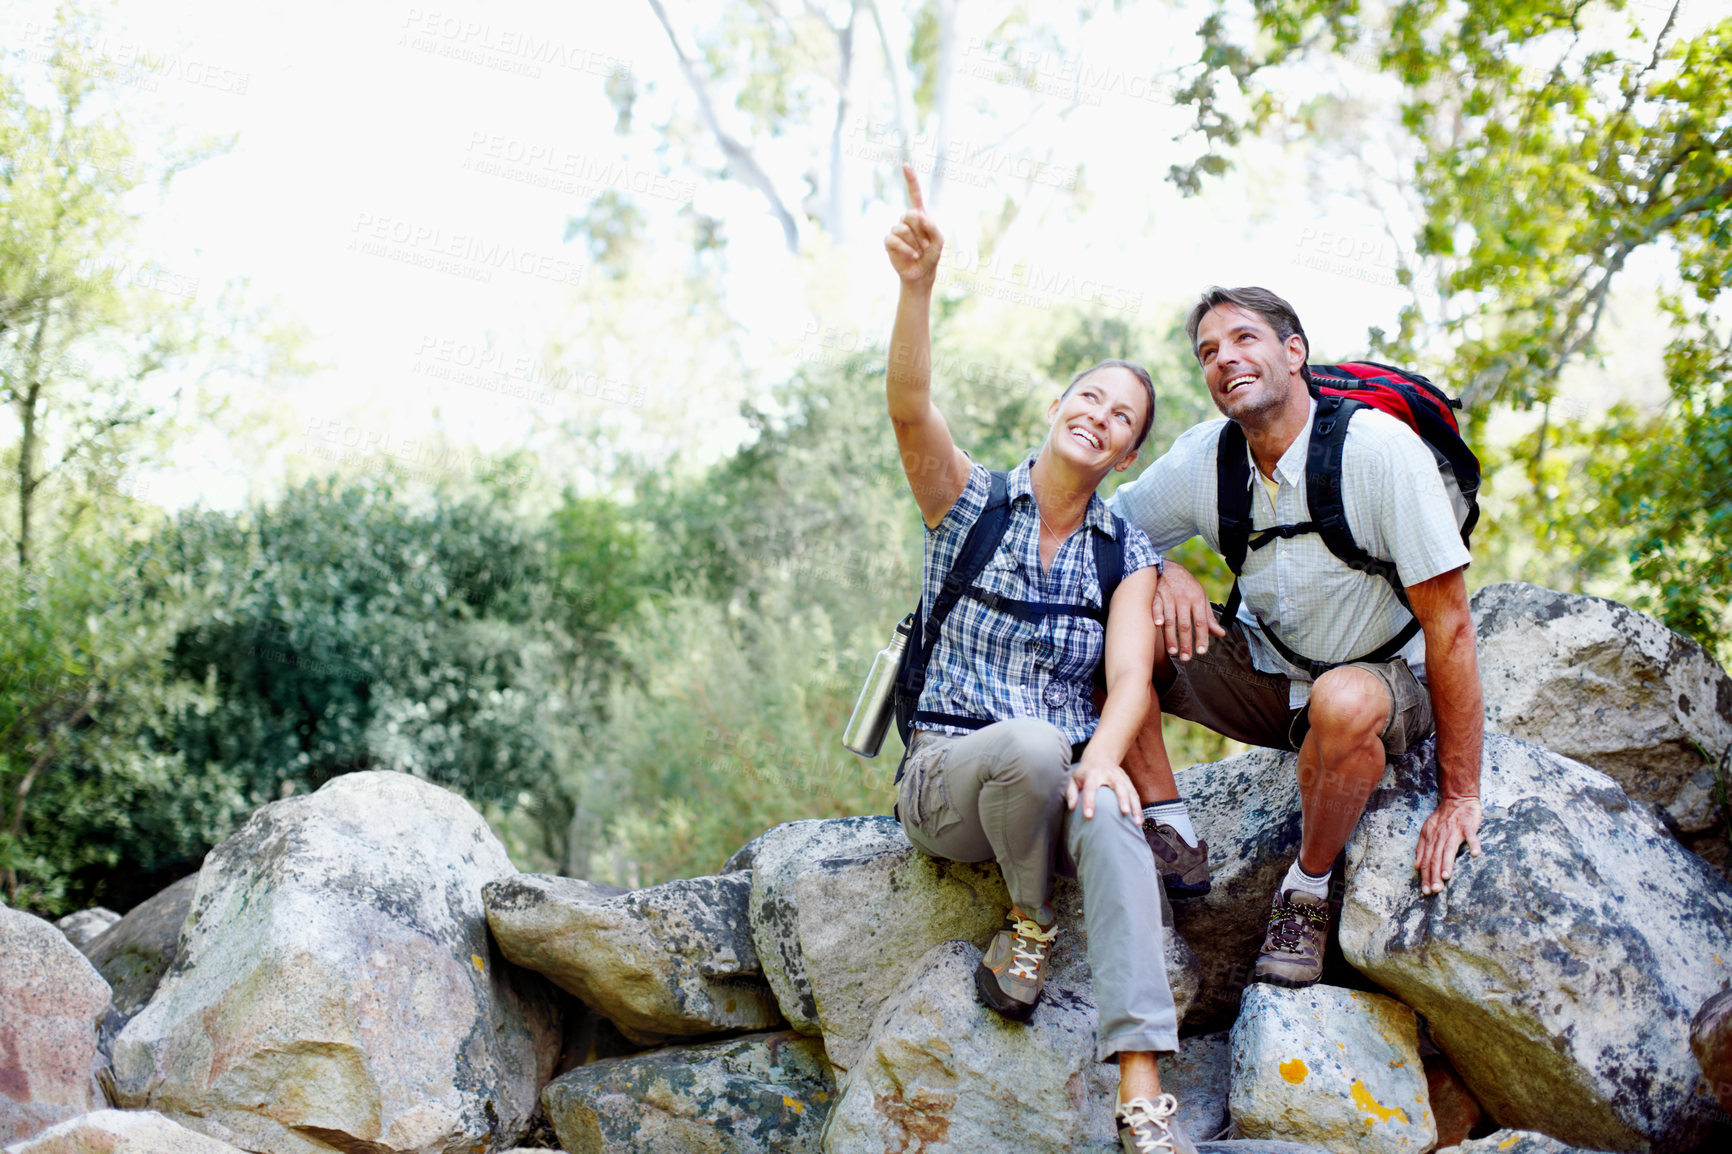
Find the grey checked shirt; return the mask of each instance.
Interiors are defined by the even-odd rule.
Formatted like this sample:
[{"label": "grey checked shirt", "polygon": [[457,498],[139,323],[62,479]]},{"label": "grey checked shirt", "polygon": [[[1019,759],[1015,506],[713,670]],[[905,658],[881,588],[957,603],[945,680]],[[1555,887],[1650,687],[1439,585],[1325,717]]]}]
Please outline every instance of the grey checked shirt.
[{"label": "grey checked shirt", "polygon": [[[1263,639],[1253,616],[1261,618],[1289,647],[1313,660],[1338,663],[1368,653],[1392,638],[1410,618],[1386,580],[1352,569],[1331,554],[1317,534],[1306,534],[1249,551],[1240,580],[1243,602],[1239,610],[1256,668],[1290,678],[1290,705],[1297,709],[1309,699],[1310,674],[1289,664]],[[1358,412],[1349,423],[1343,458],[1343,504],[1352,536],[1370,555],[1393,562],[1404,585],[1410,586],[1468,564],[1471,556],[1461,540],[1456,512],[1461,499],[1452,477],[1446,481],[1426,443],[1400,421],[1377,410]],[[1154,547],[1165,552],[1196,534],[1220,553],[1216,461],[1222,418],[1189,429],[1135,481],[1120,487],[1111,500],[1112,509],[1147,533]],[[1308,417],[1305,429],[1278,462],[1274,477],[1278,485],[1274,504],[1251,461],[1252,531],[1310,520],[1304,476],[1311,424]],[[1400,653],[1418,677],[1424,680],[1424,636],[1420,633]]]},{"label": "grey checked shirt", "polygon": [[[1104,652],[1104,627],[1089,617],[1051,614],[1031,624],[962,596],[945,621],[930,660],[919,709],[991,720],[1037,717],[1057,726],[1072,745],[1088,741],[1098,722],[1092,699],[1092,675]],[[1099,495],[1091,497],[1082,526],[1061,544],[1050,567],[1043,574],[1039,552],[1040,523],[1029,480],[1030,460],[1008,474],[1010,517],[1004,537],[975,583],[981,588],[1014,599],[1101,607],[1101,591],[1095,568],[1092,534],[1097,529],[1116,536],[1113,519]],[[990,471],[974,463],[963,493],[939,524],[924,535],[923,605],[932,605],[970,530],[983,511],[990,492]],[[1127,524],[1122,577],[1156,564],[1156,555],[1143,531]],[[920,722],[919,728],[954,733],[971,732],[963,728]]]}]

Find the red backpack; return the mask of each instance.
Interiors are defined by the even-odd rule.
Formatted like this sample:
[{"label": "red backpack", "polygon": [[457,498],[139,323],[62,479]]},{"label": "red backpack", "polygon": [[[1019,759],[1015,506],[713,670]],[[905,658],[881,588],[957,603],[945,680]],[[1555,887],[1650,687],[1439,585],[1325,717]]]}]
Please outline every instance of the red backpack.
[{"label": "red backpack", "polygon": [[[1408,425],[1431,449],[1441,471],[1448,469],[1466,505],[1458,513],[1462,541],[1467,545],[1479,514],[1477,495],[1481,482],[1480,462],[1462,439],[1454,411],[1461,403],[1445,394],[1426,377],[1396,367],[1372,362],[1348,362],[1340,365],[1309,365],[1310,389],[1317,402],[1306,465],[1306,493],[1312,521],[1262,530],[1253,540],[1251,522],[1250,466],[1243,429],[1230,420],[1221,431],[1217,456],[1218,510],[1221,553],[1236,577],[1225,612],[1231,619],[1242,600],[1237,580],[1249,550],[1262,548],[1275,539],[1316,532],[1333,554],[1349,566],[1387,579],[1405,607],[1408,600],[1393,563],[1372,556],[1353,539],[1344,510],[1341,485],[1342,459],[1348,425],[1354,414],[1367,407],[1379,409]],[[1370,653],[1339,663],[1318,662],[1296,653],[1259,620],[1264,635],[1289,662],[1317,676],[1337,664],[1390,661],[1420,630],[1418,620],[1411,620],[1396,636]]]}]

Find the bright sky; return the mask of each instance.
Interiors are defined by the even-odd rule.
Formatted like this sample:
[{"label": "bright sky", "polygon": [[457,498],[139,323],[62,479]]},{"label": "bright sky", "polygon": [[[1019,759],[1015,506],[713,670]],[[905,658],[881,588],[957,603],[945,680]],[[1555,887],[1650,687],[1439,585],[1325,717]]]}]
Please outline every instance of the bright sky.
[{"label": "bright sky", "polygon": [[[189,134],[238,133],[237,148],[182,175],[151,222],[148,243],[173,286],[205,296],[237,276],[307,326],[322,373],[276,390],[243,390],[234,403],[270,412],[287,437],[261,461],[210,434],[189,445],[149,494],[170,507],[196,500],[232,507],[283,476],[320,468],[326,439],[389,446],[435,434],[484,449],[537,444],[561,413],[533,398],[511,397],[449,379],[491,349],[485,369],[536,357],[568,331],[588,283],[582,246],[563,243],[566,222],[594,197],[581,174],[621,162],[649,181],[654,158],[618,139],[603,85],[611,68],[638,76],[646,114],[689,99],[666,38],[644,0],[430,4],[301,2],[242,6],[210,0],[130,0],[110,12],[101,52],[123,64],[148,56],[156,62],[135,85],[142,106]],[[1092,24],[1077,59],[1034,60],[1036,73],[1088,63],[1095,78],[1074,115],[1012,137],[1014,153],[1081,176],[1092,196],[1083,214],[1065,207],[1053,188],[999,172],[960,173],[938,214],[963,270],[980,250],[979,218],[1012,197],[1040,222],[1011,253],[1048,271],[1057,296],[1087,292],[1151,320],[1210,283],[1266,283],[1295,301],[1320,352],[1359,353],[1369,324],[1391,325],[1406,295],[1393,284],[1398,244],[1373,206],[1339,200],[1320,210],[1289,153],[1252,148],[1239,174],[1201,199],[1181,200],[1164,178],[1186,118],[1135,79],[1190,51],[1195,18],[1151,2]],[[731,249],[726,303],[754,363],[784,364],[816,323],[875,335],[887,328],[894,288],[879,241],[901,204],[885,202],[824,259],[824,290],[812,292],[812,269],[790,259],[755,193],[697,171],[676,171],[647,191],[659,209],[685,201],[726,222]],[[739,429],[722,418],[764,381],[722,382],[697,399],[627,375],[575,402],[659,414],[701,453],[724,452]],[[1031,95],[968,66],[983,55],[973,48],[959,72],[953,137],[984,147]],[[0,19],[6,48],[27,51],[49,24],[51,4],[14,0]],[[769,149],[764,160],[780,174],[812,160]],[[1653,347],[1641,310],[1614,322],[1638,326],[1637,347]],[[555,64],[524,57],[530,44],[555,44]],[[979,45],[991,29],[965,23],[965,45]],[[686,255],[653,246],[647,259],[675,264]],[[862,71],[876,58],[877,45],[863,34]],[[850,164],[864,170],[876,162],[864,144]],[[963,4],[964,19],[989,19],[985,6]],[[908,35],[891,10],[892,38]],[[670,0],[671,14],[702,10]]]}]

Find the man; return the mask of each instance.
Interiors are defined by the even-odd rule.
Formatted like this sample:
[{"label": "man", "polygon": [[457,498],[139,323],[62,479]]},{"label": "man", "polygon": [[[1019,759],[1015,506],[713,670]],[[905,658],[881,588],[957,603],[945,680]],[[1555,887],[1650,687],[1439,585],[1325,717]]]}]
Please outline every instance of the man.
[{"label": "man", "polygon": [[[1443,476],[1428,446],[1399,420],[1372,409],[1356,412],[1348,426],[1341,464],[1342,503],[1353,539],[1376,558],[1394,563],[1412,614],[1388,581],[1345,565],[1305,523],[1310,520],[1305,472],[1316,402],[1307,385],[1308,342],[1292,306],[1266,288],[1211,289],[1195,305],[1185,325],[1214,403],[1241,431],[1250,461],[1252,538],[1239,581],[1243,602],[1231,620],[1220,621],[1194,578],[1169,561],[1158,586],[1154,616],[1162,635],[1153,671],[1157,698],[1125,766],[1142,797],[1165,817],[1147,826],[1156,853],[1168,864],[1198,851],[1160,736],[1161,709],[1250,744],[1297,750],[1302,814],[1301,851],[1277,889],[1254,980],[1298,988],[1318,981],[1330,922],[1327,892],[1332,870],[1387,762],[1435,730],[1441,800],[1421,828],[1415,860],[1423,893],[1441,892],[1462,843],[1477,857],[1483,701],[1464,573],[1469,558]],[[1217,461],[1225,420],[1191,428],[1136,481],[1117,490],[1111,505],[1163,552],[1197,534],[1220,553]],[[1390,660],[1367,660],[1415,618],[1421,630]],[[1295,527],[1293,534],[1259,534],[1274,527]]]}]

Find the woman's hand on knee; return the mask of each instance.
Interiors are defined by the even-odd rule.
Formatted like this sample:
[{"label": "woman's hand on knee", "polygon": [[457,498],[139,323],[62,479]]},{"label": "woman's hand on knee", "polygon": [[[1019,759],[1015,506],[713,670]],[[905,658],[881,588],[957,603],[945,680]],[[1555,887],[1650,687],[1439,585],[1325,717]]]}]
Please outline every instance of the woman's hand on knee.
[{"label": "woman's hand on knee", "polygon": [[1095,811],[1095,801],[1098,789],[1104,786],[1111,789],[1118,799],[1120,812],[1128,817],[1138,809],[1138,795],[1128,776],[1120,765],[1110,762],[1090,760],[1085,751],[1084,758],[1074,766],[1066,784],[1066,807],[1075,811],[1080,797],[1084,819],[1092,819]]}]

